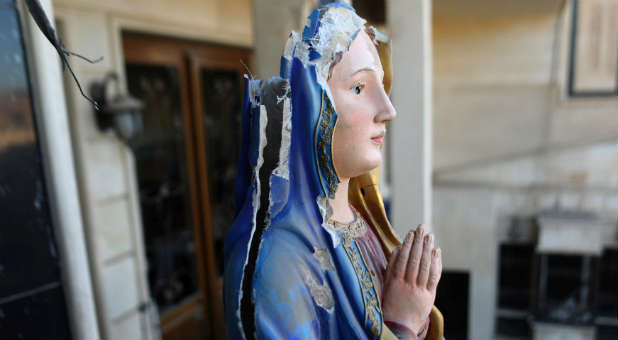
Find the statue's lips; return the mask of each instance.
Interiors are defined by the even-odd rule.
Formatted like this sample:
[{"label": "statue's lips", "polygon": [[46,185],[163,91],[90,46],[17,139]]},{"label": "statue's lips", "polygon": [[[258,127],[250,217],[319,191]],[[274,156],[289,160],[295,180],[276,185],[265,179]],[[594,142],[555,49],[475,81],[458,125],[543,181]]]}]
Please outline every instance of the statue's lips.
[{"label": "statue's lips", "polygon": [[385,132],[381,132],[381,133],[371,138],[371,139],[374,143],[381,144],[385,141],[384,140]]}]

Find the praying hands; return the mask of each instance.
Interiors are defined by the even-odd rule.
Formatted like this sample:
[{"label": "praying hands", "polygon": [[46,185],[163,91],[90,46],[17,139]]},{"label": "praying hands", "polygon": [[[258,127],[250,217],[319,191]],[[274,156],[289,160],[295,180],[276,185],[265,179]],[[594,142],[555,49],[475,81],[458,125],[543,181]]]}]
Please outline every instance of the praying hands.
[{"label": "praying hands", "polygon": [[441,249],[434,249],[434,235],[426,234],[422,224],[415,231],[409,230],[403,243],[393,251],[386,268],[385,281],[382,300],[382,307],[385,322],[390,329],[401,338],[415,339],[424,329],[435,300],[437,286],[440,279],[442,268]]}]

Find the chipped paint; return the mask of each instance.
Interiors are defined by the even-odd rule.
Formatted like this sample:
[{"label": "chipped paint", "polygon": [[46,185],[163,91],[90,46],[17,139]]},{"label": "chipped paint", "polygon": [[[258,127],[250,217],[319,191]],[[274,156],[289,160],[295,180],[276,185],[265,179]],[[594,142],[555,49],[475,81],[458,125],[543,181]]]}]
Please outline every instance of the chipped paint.
[{"label": "chipped paint", "polygon": [[300,40],[298,33],[296,31],[292,31],[289,36],[284,48],[283,54],[282,56],[289,61],[291,61],[294,50],[295,47]]},{"label": "chipped paint", "polygon": [[325,196],[319,195],[316,200],[320,213],[322,217],[322,227],[328,232],[331,237],[332,242],[334,248],[338,247],[341,243],[343,235],[343,231],[335,228],[334,225],[329,222],[333,214],[333,210],[330,204],[329,199]]},{"label": "chipped paint", "polygon": [[[284,57],[289,60],[288,53],[297,58],[306,66],[315,66],[317,81],[327,93],[334,107],[334,101],[327,82],[331,64],[336,60],[338,54],[346,52],[359,31],[365,27],[366,21],[351,10],[344,7],[327,7],[321,13],[320,21],[317,33],[313,38],[307,41],[300,39],[297,32],[292,31],[284,49]],[[307,24],[310,26],[311,22]]]},{"label": "chipped paint", "polygon": [[330,254],[328,250],[324,248],[319,248],[314,246],[314,256],[319,262],[321,267],[325,270],[327,270],[334,271],[335,269],[331,259]]},{"label": "chipped paint", "polygon": [[311,274],[307,268],[303,266],[302,269],[304,275],[304,279],[316,304],[317,305],[323,308],[330,313],[334,312],[334,299],[331,291],[327,284],[319,284]]},{"label": "chipped paint", "polygon": [[[289,156],[291,141],[292,124],[291,101],[289,97],[284,98],[283,109],[282,126],[281,135],[281,144],[279,152],[279,163],[277,167],[273,172],[275,174],[289,181]],[[286,97],[289,92],[289,82],[286,89]]]}]

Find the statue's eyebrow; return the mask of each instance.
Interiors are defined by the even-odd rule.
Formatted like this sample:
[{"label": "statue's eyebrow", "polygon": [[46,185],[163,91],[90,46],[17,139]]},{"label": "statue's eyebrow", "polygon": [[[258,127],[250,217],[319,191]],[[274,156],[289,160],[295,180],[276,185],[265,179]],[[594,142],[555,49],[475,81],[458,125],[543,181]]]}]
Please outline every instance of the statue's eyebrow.
[{"label": "statue's eyebrow", "polygon": [[372,67],[366,66],[368,67],[363,67],[355,71],[348,76],[350,78],[361,72],[370,71],[381,73],[383,74],[383,71],[376,67]]}]

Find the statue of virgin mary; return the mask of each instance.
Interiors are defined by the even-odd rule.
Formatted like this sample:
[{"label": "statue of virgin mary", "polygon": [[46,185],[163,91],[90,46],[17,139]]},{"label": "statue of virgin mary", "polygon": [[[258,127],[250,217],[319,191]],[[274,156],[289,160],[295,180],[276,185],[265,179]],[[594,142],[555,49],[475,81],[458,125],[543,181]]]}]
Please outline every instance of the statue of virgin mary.
[{"label": "statue of virgin mary", "polygon": [[425,235],[422,227],[410,232],[403,243],[395,235],[387,219],[374,171],[379,166],[386,123],[396,116],[388,95],[391,76],[389,39],[374,28],[365,26],[365,21],[346,3],[336,2],[318,8],[312,12],[302,34],[290,33],[281,60],[280,76],[264,81],[246,78],[242,131],[242,146],[235,191],[236,217],[225,243],[224,305],[228,336],[235,339],[317,339],[442,338],[442,316],[433,304],[441,269],[440,251],[433,248],[433,235]]}]

